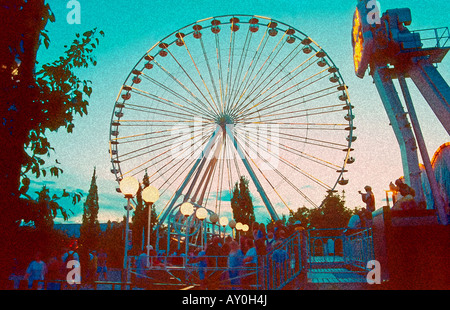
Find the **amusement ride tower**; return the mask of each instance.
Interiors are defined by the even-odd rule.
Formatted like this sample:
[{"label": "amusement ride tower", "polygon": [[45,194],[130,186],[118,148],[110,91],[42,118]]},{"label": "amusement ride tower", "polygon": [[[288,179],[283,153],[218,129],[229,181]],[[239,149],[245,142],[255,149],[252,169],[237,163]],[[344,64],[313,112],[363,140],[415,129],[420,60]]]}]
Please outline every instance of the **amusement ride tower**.
[{"label": "amusement ride tower", "polygon": [[[430,185],[437,210],[442,224],[447,224],[447,219],[444,207],[444,201],[440,195],[437,182],[430,161],[418,120],[405,78],[411,78],[445,129],[450,135],[450,88],[438,71],[434,64],[440,63],[449,51],[450,34],[448,28],[439,28],[411,32],[406,26],[410,26],[412,19],[411,12],[409,8],[387,10],[381,17],[376,1],[359,0],[353,19],[352,41],[354,56],[355,74],[362,79],[368,69],[374,81],[388,116],[400,147],[405,180],[416,192],[416,202],[420,203],[424,201],[417,150],[418,146]],[[393,79],[398,79],[407,109],[406,113],[393,83]],[[425,46],[429,41],[433,42],[432,46]],[[431,33],[431,38],[425,38],[427,33]]]}]

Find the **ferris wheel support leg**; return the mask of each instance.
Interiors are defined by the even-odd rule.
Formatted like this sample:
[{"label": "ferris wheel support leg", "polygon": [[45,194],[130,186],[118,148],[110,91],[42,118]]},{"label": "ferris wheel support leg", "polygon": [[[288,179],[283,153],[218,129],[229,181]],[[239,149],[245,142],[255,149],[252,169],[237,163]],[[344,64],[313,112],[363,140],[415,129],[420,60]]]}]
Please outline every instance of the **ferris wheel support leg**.
[{"label": "ferris wheel support leg", "polygon": [[397,139],[400,148],[405,181],[415,190],[416,194],[415,199],[417,203],[421,203],[425,201],[421,180],[421,172],[419,167],[419,163],[417,151],[416,141],[407,118],[401,102],[392,80],[391,73],[388,68],[377,67],[374,71],[373,78],[378,91]]},{"label": "ferris wheel support leg", "polygon": [[450,88],[433,64],[424,59],[420,60],[416,61],[416,65],[411,66],[408,73],[411,78],[428,103],[435,114],[450,136]]},{"label": "ferris wheel support leg", "polygon": [[273,221],[280,220],[275,210],[267,196],[262,186],[256,176],[245,155],[239,146],[236,140],[232,131],[233,125],[226,125],[226,132],[230,138],[240,157],[245,166],[261,197]]},{"label": "ferris wheel support leg", "polygon": [[431,163],[425,143],[415,109],[411,98],[405,78],[403,74],[399,74],[398,78],[409,114],[410,118],[419,148],[426,173],[430,186],[435,206],[438,211],[441,222],[443,225],[447,225],[448,221],[447,216],[445,212],[445,203],[443,199],[439,193],[439,188]]},{"label": "ferris wheel support leg", "polygon": [[[197,169],[198,166],[200,171],[210,153],[211,149],[217,135],[220,130],[219,126],[214,132],[211,137],[208,143],[202,153],[201,153],[185,179],[182,184],[176,192],[168,207],[162,216],[158,223],[158,230],[160,226],[165,221],[167,217],[170,213],[176,202],[189,182],[194,173]],[[185,199],[189,198],[187,194]]]}]

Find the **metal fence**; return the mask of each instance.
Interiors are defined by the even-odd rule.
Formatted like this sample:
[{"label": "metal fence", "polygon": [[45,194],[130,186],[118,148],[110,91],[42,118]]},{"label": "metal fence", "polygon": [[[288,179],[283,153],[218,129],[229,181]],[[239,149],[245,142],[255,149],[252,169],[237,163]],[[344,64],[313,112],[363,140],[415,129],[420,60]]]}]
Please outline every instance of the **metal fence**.
[{"label": "metal fence", "polygon": [[149,266],[138,268],[136,263],[137,257],[133,256],[129,258],[130,281],[140,283],[144,288],[152,285],[163,286],[195,286],[203,288],[222,289],[249,289],[268,290],[281,289],[303,271],[301,249],[302,235],[298,232],[285,239],[264,255],[259,255],[256,264],[248,264],[230,269],[227,262],[229,256],[205,256],[201,258],[208,260],[207,267],[201,266],[194,260],[184,255],[166,256],[152,256],[149,260]]},{"label": "metal fence", "polygon": [[308,230],[308,262],[310,271],[318,266],[329,265],[343,266],[348,265],[365,270],[367,269],[367,262],[374,259],[374,253],[372,232],[372,228],[367,228],[355,230],[351,230],[346,228],[338,228],[334,229],[320,229]]}]

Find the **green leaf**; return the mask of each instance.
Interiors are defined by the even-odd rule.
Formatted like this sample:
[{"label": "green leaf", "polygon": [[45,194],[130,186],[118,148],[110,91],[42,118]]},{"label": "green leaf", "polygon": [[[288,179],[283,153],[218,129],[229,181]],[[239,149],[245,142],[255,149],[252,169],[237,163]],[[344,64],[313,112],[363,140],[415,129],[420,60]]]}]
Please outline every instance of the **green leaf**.
[{"label": "green leaf", "polygon": [[73,132],[73,128],[76,126],[72,123],[67,126],[67,131],[68,133],[72,133]]}]

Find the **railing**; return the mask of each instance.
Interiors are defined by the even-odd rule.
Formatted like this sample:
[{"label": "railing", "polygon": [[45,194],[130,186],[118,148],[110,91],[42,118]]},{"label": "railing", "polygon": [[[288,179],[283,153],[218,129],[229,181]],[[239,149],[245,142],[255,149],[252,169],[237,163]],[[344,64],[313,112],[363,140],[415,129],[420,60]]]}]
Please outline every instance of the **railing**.
[{"label": "railing", "polygon": [[371,228],[360,229],[351,231],[345,228],[339,228],[335,229],[320,229],[308,230],[308,255],[309,271],[320,265],[348,265],[365,270],[367,262],[374,259],[374,254],[372,232]]},{"label": "railing", "polygon": [[420,41],[423,43],[422,48],[444,48],[449,46],[447,46],[450,41],[450,32],[448,27],[442,27],[438,28],[435,28],[419,30],[411,31],[411,33],[420,34]]},{"label": "railing", "polygon": [[344,258],[345,262],[355,267],[365,270],[367,269],[367,262],[374,259],[374,249],[373,242],[372,229],[368,228],[353,233],[346,236],[346,241],[344,244]]},{"label": "railing", "polygon": [[300,274],[303,271],[301,250],[302,236],[300,233],[296,232],[274,248],[264,256],[258,256],[257,263],[255,264],[234,268],[230,271],[227,265],[228,256],[203,256],[202,259],[206,259],[210,261],[207,267],[201,267],[196,263],[192,263],[192,259],[185,256],[164,256],[150,257],[150,267],[136,268],[136,257],[130,257],[129,264],[130,273],[135,278],[131,281],[138,279],[146,286],[146,282],[152,284],[174,286],[201,286],[206,288],[223,289],[233,289],[237,288],[244,289],[274,290],[281,289]]},{"label": "railing", "polygon": [[303,270],[302,247],[302,242],[305,241],[302,234],[298,232],[296,232],[288,238],[281,244],[273,249],[263,257],[262,264],[263,275],[261,284],[263,289],[272,290],[277,290],[281,289],[294,279],[299,276]]}]

